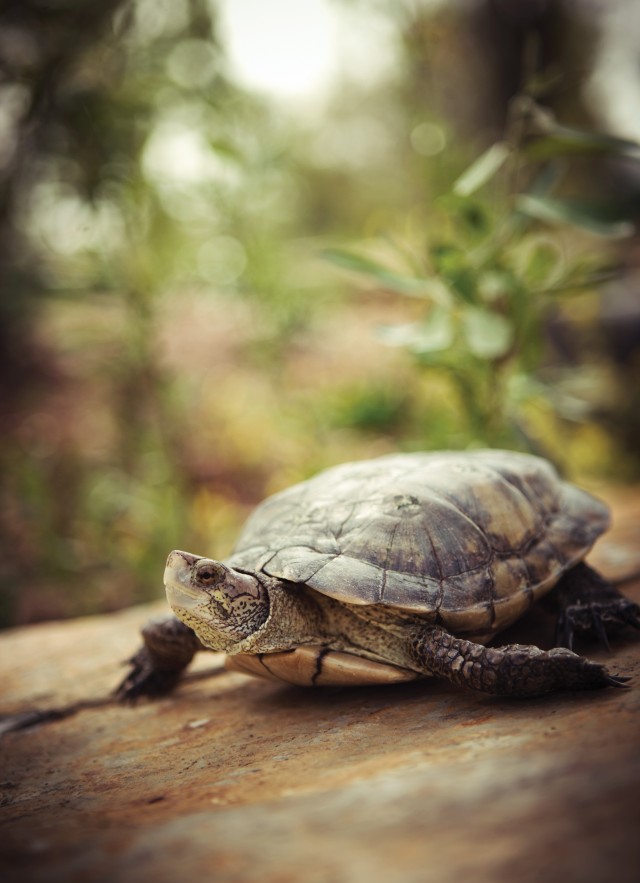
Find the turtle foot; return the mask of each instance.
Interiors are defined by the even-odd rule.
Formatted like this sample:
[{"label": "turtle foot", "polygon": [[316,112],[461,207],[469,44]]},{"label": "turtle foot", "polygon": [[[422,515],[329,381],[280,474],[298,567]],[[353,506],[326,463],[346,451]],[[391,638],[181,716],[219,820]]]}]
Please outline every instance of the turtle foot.
[{"label": "turtle foot", "polygon": [[173,689],[195,654],[202,646],[191,629],[172,616],[150,621],[142,630],[143,645],[129,661],[130,669],[127,675],[115,690],[115,697],[122,702],[134,703],[140,697],[159,697],[168,693]]},{"label": "turtle foot", "polygon": [[414,637],[412,648],[415,661],[432,674],[446,678],[454,683],[473,689],[502,696],[529,697],[560,690],[585,690],[609,687],[624,687],[628,678],[611,674],[605,666],[581,656],[566,648],[555,648],[545,651],[533,645],[514,644],[498,647],[486,647],[454,636],[438,626],[420,632]]},{"label": "turtle foot", "polygon": [[627,625],[640,630],[640,606],[625,598],[619,596],[608,601],[598,602],[576,603],[567,607],[559,614],[556,626],[556,645],[562,647],[573,648],[574,634],[595,636],[601,644],[609,650],[610,646],[608,631],[615,631]]},{"label": "turtle foot", "polygon": [[116,699],[122,703],[133,704],[142,697],[157,698],[171,692],[180,678],[183,669],[176,671],[157,668],[152,655],[146,647],[142,647],[135,655],[128,660],[130,667],[129,671],[114,692]]},{"label": "turtle foot", "polygon": [[572,649],[575,635],[594,637],[609,650],[610,648],[609,636],[625,626],[640,629],[640,606],[627,598],[618,591],[616,587],[585,563],[581,562],[565,574],[547,598],[548,604],[557,611],[556,636],[556,646]]},{"label": "turtle foot", "polygon": [[[523,696],[534,696],[561,690],[588,690],[609,687],[624,687],[629,678],[611,674],[605,665],[579,655],[568,649],[560,647],[545,651],[531,645],[509,645],[495,648],[495,652],[499,657],[497,666],[496,691],[504,695]],[[488,658],[491,663],[493,654]]]}]

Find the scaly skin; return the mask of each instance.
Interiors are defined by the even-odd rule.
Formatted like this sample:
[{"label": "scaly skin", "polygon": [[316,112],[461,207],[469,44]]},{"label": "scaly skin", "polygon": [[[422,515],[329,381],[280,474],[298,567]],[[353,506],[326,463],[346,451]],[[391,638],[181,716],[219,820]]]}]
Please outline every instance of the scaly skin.
[{"label": "scaly skin", "polygon": [[546,652],[535,646],[514,644],[496,648],[483,646],[454,636],[441,627],[433,627],[417,633],[412,641],[412,653],[415,663],[431,674],[444,678],[458,685],[487,693],[516,697],[534,696],[558,690],[592,689],[609,686],[622,686],[626,679],[613,677],[603,665],[588,660],[564,648],[555,648]]}]

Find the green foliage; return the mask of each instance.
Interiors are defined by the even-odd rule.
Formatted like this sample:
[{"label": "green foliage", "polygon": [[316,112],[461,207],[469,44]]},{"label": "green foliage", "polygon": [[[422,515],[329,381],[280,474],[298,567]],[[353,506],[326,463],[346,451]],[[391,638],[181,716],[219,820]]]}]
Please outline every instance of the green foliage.
[{"label": "green foliage", "polygon": [[[254,480],[247,463],[238,464],[225,448],[242,446],[216,427],[216,409],[197,407],[203,393],[175,362],[189,362],[191,328],[174,330],[187,310],[180,307],[194,291],[203,305],[209,300],[212,336],[233,298],[250,304],[254,338],[242,338],[263,373],[277,373],[280,358],[296,328],[302,328],[322,300],[309,298],[290,274],[289,238],[297,217],[295,176],[283,153],[288,125],[224,76],[224,56],[216,38],[215,4],[197,1],[160,4],[111,0],[103,12],[86,10],[87,30],[79,36],[72,12],[53,10],[46,22],[31,14],[30,1],[15,22],[28,44],[43,48],[28,71],[15,70],[16,89],[24,93],[25,117],[16,117],[17,141],[30,145],[0,170],[0,248],[17,249],[18,261],[30,271],[25,289],[39,291],[39,310],[29,315],[29,333],[45,341],[43,378],[31,379],[26,395],[12,396],[1,449],[0,526],[8,543],[1,570],[0,623],[103,609],[158,596],[165,554],[177,543],[221,552],[241,517],[245,486]],[[228,495],[203,493],[210,468],[205,461],[229,463]],[[167,311],[176,315],[171,331],[184,350],[169,367],[161,354],[166,347]],[[2,315],[22,299],[13,278],[0,291]],[[20,328],[18,359],[31,343]],[[9,226],[1,223],[10,206],[18,206]],[[65,59],[51,68],[49,55]],[[260,475],[250,495],[261,493]],[[8,241],[5,226],[16,230]]]},{"label": "green foliage", "polygon": [[575,230],[610,239],[632,235],[633,227],[616,206],[559,196],[563,170],[555,161],[561,156],[593,152],[639,157],[637,144],[557,125],[551,116],[529,100],[517,99],[511,128],[518,133],[517,140],[496,142],[454,181],[450,194],[439,200],[439,218],[431,224],[424,241],[411,250],[425,255],[417,272],[398,249],[393,267],[368,254],[333,248],[324,253],[333,264],[370,279],[380,289],[423,301],[421,316],[409,322],[381,327],[379,335],[386,344],[407,349],[424,369],[447,374],[467,418],[467,444],[531,444],[525,417],[528,402],[542,395],[559,406],[561,397],[550,395],[534,377],[544,355],[543,322],[560,299],[588,291],[610,276],[610,257],[606,247],[581,244]]}]

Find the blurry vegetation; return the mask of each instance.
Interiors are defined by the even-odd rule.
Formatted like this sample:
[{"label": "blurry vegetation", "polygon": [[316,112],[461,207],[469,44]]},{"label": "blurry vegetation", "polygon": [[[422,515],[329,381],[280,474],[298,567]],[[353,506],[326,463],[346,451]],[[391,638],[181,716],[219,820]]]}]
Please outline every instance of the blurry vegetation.
[{"label": "blurry vegetation", "polygon": [[[229,551],[240,522],[259,498],[332,463],[394,450],[496,444],[543,450],[574,474],[627,477],[640,467],[624,413],[630,407],[627,389],[599,331],[599,283],[620,261],[617,237],[628,232],[629,205],[605,204],[582,163],[635,152],[634,146],[559,123],[532,100],[515,102],[505,141],[483,153],[496,126],[465,142],[430,93],[439,68],[427,49],[461,58],[452,36],[462,32],[463,12],[434,14],[420,3],[343,3],[394,21],[401,62],[397,75],[374,89],[347,83],[316,123],[285,114],[232,81],[218,32],[215,0],[114,0],[101,4],[6,0],[0,11],[0,379],[2,390],[0,624],[112,609],[161,595],[162,560],[175,546],[223,557]],[[338,274],[323,252],[351,271]],[[354,286],[353,270],[368,283]]]},{"label": "blurry vegetation", "polygon": [[[386,263],[363,253],[329,248],[327,259],[372,280],[376,286],[423,303],[419,319],[379,329],[384,342],[407,349],[432,378],[444,377],[455,411],[463,417],[462,443],[528,448],[569,466],[572,452],[566,449],[561,420],[582,420],[589,411],[588,401],[581,401],[579,381],[570,393],[574,372],[554,365],[540,371],[549,355],[545,342],[545,327],[564,300],[591,297],[598,286],[619,276],[616,253],[601,245],[594,249],[592,238],[578,236],[575,231],[617,240],[634,234],[626,205],[612,199],[595,201],[559,195],[567,167],[557,161],[574,155],[613,154],[640,160],[639,144],[559,125],[552,115],[523,94],[514,98],[506,140],[494,143],[453,183],[452,191],[434,202],[438,221],[424,224],[413,238],[386,249],[394,263]],[[427,444],[436,441],[432,432]]]}]

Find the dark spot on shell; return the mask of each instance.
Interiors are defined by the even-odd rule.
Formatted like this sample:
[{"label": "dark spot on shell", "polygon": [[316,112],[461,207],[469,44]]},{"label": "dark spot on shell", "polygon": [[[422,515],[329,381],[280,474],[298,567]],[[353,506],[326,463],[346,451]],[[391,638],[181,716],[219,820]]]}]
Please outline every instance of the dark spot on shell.
[{"label": "dark spot on shell", "polygon": [[395,509],[399,510],[410,510],[410,511],[405,514],[411,514],[411,509],[414,512],[420,511],[421,507],[420,502],[418,498],[412,495],[399,494],[393,496],[391,500]]}]

